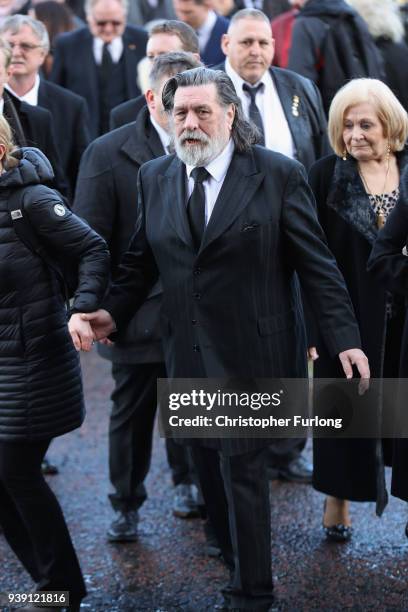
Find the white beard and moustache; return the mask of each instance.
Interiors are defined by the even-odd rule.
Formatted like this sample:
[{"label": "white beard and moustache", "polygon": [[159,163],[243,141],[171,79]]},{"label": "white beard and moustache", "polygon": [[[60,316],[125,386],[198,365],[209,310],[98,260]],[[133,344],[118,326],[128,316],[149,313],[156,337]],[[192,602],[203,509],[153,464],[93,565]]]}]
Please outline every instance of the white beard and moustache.
[{"label": "white beard and moustache", "polygon": [[[206,134],[200,130],[185,130],[179,137],[174,139],[174,144],[176,153],[180,160],[189,166],[197,167],[206,166],[222,152],[228,141],[224,134],[219,134],[211,139]],[[199,141],[199,143],[192,145],[185,145],[185,140],[192,139]]]}]

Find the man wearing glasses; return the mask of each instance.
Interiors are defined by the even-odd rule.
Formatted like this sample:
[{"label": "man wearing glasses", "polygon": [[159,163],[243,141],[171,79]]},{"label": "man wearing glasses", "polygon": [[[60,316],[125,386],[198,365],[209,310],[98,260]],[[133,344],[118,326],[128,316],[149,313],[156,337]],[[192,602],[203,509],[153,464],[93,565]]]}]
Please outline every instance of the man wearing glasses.
[{"label": "man wearing glasses", "polygon": [[127,0],[88,0],[85,5],[88,27],[64,34],[57,38],[51,80],[84,97],[87,101],[90,117],[90,128],[92,139],[109,130],[109,114],[111,109],[127,99],[137,96],[140,92],[136,82],[136,65],[145,54],[147,34],[142,28],[126,25],[127,11]]},{"label": "man wearing glasses", "polygon": [[7,41],[11,49],[11,59],[9,71],[9,77],[6,89],[20,100],[32,106],[39,106],[45,108],[51,113],[54,130],[55,139],[62,166],[69,188],[69,193],[73,197],[80,159],[90,140],[88,124],[89,124],[86,102],[83,98],[55,84],[40,78],[40,70],[49,50],[50,45],[47,31],[43,23],[25,15],[14,15],[5,19],[0,29],[0,36]]}]

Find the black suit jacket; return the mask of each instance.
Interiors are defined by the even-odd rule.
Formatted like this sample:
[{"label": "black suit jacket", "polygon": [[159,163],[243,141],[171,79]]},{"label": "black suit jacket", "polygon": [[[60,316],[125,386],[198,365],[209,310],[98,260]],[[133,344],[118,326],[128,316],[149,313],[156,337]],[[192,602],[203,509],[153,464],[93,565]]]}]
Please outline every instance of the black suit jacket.
[{"label": "black suit jacket", "polygon": [[[90,118],[90,125],[91,135],[94,139],[98,134],[100,109],[99,104],[97,67],[93,56],[93,36],[87,27],[78,30],[62,34],[56,38],[54,60],[50,80],[82,96],[87,101]],[[137,96],[140,92],[136,80],[138,63],[145,55],[147,33],[141,28],[134,26],[127,26],[123,35],[124,51],[124,58],[127,90],[126,95],[127,99]]]},{"label": "black suit jacket", "polygon": [[[159,275],[163,286],[162,327],[166,366],[170,377],[207,377],[236,379],[307,376],[305,335],[296,274],[315,309],[328,350],[333,356],[346,349],[360,345],[359,333],[345,285],[326,243],[317,219],[312,195],[300,163],[255,145],[248,153],[234,155],[207,227],[198,255],[194,250],[186,212],[185,167],[174,155],[152,161],[142,166],[139,175],[139,210],[136,232],[120,266],[121,273],[104,305],[114,318],[119,329],[127,322]],[[220,442],[224,452],[241,453],[258,446],[261,440],[225,440]]]},{"label": "black suit jacket", "polygon": [[[327,123],[319,91],[313,82],[291,71],[275,67],[269,69],[276,88],[287,120],[294,144],[295,158],[303,164],[308,170],[315,161],[332,152],[327,139]],[[225,70],[225,62],[216,68]],[[294,105],[297,99],[298,103]]]},{"label": "black suit jacket", "polygon": [[56,142],[61,160],[62,166],[72,194],[74,194],[79,165],[82,154],[90,142],[89,121],[85,99],[51,82],[41,79],[38,94],[38,104],[42,107],[47,109],[52,113]]},{"label": "black suit jacket", "polygon": [[[134,230],[137,217],[137,173],[143,163],[165,154],[160,139],[149,118],[147,106],[139,115],[137,121],[101,136],[91,143],[82,158],[73,208],[77,214],[85,219],[95,231],[104,237],[107,242],[111,253],[112,273],[114,274],[123,254],[126,250]],[[160,287],[156,286],[137,314],[117,339],[113,347],[98,345],[98,350],[101,355],[115,362],[136,363],[151,363],[163,360],[159,327]]]},{"label": "black suit jacket", "polygon": [[136,98],[126,101],[112,109],[110,116],[110,129],[112,130],[131,122],[135,121],[141,109],[146,106],[146,97],[142,94]]},{"label": "black suit jacket", "polygon": [[64,195],[68,195],[68,186],[62,169],[61,160],[55,142],[55,134],[53,120],[52,116],[48,110],[44,108],[33,106],[19,99],[7,90],[4,90],[3,94],[4,104],[4,116],[8,121],[12,129],[15,142],[17,146],[33,146],[39,148],[46,156],[49,160],[54,170],[54,180],[49,183],[50,186],[57,189]]}]

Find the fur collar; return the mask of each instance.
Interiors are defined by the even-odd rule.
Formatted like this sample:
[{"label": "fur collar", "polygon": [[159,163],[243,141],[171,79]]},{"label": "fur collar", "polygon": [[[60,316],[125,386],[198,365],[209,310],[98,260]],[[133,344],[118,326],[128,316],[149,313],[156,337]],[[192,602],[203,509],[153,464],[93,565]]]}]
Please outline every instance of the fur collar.
[{"label": "fur collar", "polygon": [[[376,216],[365,191],[363,184],[357,169],[357,163],[353,158],[349,158],[345,161],[338,157],[335,163],[333,178],[331,187],[328,195],[327,204],[332,208],[347,222],[351,225],[371,244],[375,241],[378,233]],[[396,154],[400,172],[400,200],[402,197],[402,191],[406,196],[408,189],[403,189],[404,185],[403,176],[408,178],[408,148]]]}]

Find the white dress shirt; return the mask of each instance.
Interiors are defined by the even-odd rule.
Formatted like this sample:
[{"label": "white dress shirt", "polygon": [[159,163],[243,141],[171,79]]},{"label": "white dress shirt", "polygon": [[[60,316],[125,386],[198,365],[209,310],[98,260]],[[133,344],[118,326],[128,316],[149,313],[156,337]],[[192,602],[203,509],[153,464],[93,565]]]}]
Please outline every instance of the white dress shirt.
[{"label": "white dress shirt", "polygon": [[14,95],[21,100],[26,102],[31,105],[36,106],[38,105],[38,94],[40,82],[40,78],[37,73],[33,87],[25,94],[23,96],[19,96],[12,88],[9,84],[5,85],[6,89],[10,91]]},{"label": "white dress shirt", "polygon": [[169,147],[171,143],[171,137],[157,122],[151,114],[150,116],[150,121],[154,128],[158,134],[160,140],[164,150],[166,154],[170,154]]},{"label": "white dress shirt", "polygon": [[[262,118],[265,136],[265,147],[285,155],[292,158],[294,157],[294,144],[287,120],[276,88],[272,78],[268,70],[264,74],[262,78],[255,86],[260,83],[264,84],[263,90],[257,92],[255,101]],[[232,67],[227,57],[225,64],[225,71],[231,79],[234,85],[236,92],[242,103],[244,115],[249,118],[250,97],[243,89],[244,81]]]},{"label": "white dress shirt", "polygon": [[209,40],[217,19],[216,13],[212,10],[210,10],[204,23],[200,28],[195,31],[197,35],[199,40],[199,46],[200,52],[203,52]]},{"label": "white dress shirt", "polygon": [[[122,55],[124,47],[122,37],[115,37],[112,41],[107,47],[111,55],[113,63],[118,63]],[[98,37],[93,37],[93,48],[94,58],[97,65],[101,65],[102,61],[103,47],[104,43],[102,39]]]},{"label": "white dress shirt", "polygon": [[[232,159],[235,147],[231,137],[227,145],[220,154],[205,167],[208,172],[211,176],[203,184],[205,195],[205,224],[207,225],[212,213],[219,194]],[[188,193],[187,202],[191,195],[194,187],[194,179],[190,176],[194,166],[186,166],[186,171],[188,183],[187,195]]]},{"label": "white dress shirt", "polygon": [[0,99],[0,115],[3,115],[4,107],[4,100],[2,96]]}]

